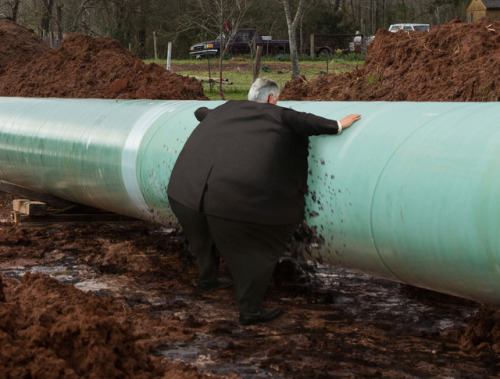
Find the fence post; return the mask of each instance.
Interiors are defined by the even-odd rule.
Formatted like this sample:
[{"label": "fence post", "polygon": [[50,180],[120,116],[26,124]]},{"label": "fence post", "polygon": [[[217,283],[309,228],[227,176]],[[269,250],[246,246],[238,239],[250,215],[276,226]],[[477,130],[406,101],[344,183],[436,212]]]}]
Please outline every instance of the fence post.
[{"label": "fence post", "polygon": [[310,55],[311,59],[314,59],[315,57],[315,47],[314,43],[315,43],[314,39],[314,35],[312,32],[310,35]]},{"label": "fence post", "polygon": [[157,45],[157,38],[156,31],[154,31],[153,34],[154,51],[154,54],[155,60],[158,60]]},{"label": "fence post", "polygon": [[172,46],[172,42],[168,42],[167,57],[167,64],[166,68],[169,72],[171,69],[171,56]]},{"label": "fence post", "polygon": [[253,76],[253,82],[257,79],[259,75],[261,59],[263,48],[260,44],[258,47],[257,45],[256,53],[254,69]]}]

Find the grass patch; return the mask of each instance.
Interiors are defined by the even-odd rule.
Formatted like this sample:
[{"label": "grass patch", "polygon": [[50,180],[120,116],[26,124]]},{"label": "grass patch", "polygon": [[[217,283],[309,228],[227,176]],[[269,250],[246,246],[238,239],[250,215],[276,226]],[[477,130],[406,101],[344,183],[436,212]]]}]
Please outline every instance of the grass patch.
[{"label": "grass patch", "polygon": [[[252,59],[248,56],[241,56],[233,58],[229,57],[223,61],[223,80],[231,84],[223,84],[224,93],[227,100],[237,100],[246,99],[253,79],[252,70]],[[311,79],[323,73],[339,73],[353,70],[363,64],[362,56],[353,54],[349,55],[335,54],[331,57],[313,58],[305,57],[299,61],[300,73]],[[219,85],[216,81],[211,86],[208,80],[209,75],[207,60],[187,59],[183,60],[171,60],[171,70],[180,75],[204,78],[202,83],[206,96],[212,100],[220,100]],[[273,80],[282,88],[291,78],[291,64],[288,56],[286,61],[282,61],[277,57],[263,56],[261,62],[260,76],[268,77]],[[210,77],[217,80],[219,76],[218,67],[218,59],[210,58]],[[165,67],[167,60],[145,60],[144,63],[155,63]]]},{"label": "grass patch", "polygon": [[383,70],[379,67],[373,72],[369,73],[366,79],[367,83],[370,85],[374,85],[380,82],[384,79],[382,71]]}]

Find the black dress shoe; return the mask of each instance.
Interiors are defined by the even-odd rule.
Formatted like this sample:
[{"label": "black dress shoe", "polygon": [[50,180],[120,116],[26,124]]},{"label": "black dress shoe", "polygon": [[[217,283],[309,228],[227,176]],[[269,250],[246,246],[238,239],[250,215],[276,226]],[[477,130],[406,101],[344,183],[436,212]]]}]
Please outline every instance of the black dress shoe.
[{"label": "black dress shoe", "polygon": [[206,283],[198,283],[197,288],[201,291],[211,291],[230,287],[233,283],[231,279],[220,277],[222,278],[217,278],[215,281]]},{"label": "black dress shoe", "polygon": [[239,323],[242,325],[250,325],[270,321],[280,316],[284,312],[279,308],[270,308],[268,309],[263,309],[258,313],[254,314],[241,312],[239,318]]}]

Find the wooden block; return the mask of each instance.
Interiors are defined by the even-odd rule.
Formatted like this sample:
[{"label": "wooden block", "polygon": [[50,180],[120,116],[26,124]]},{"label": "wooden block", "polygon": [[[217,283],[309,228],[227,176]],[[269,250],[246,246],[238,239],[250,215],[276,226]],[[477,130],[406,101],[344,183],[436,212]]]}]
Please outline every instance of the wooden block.
[{"label": "wooden block", "polygon": [[28,215],[37,216],[45,215],[47,207],[45,203],[38,201],[32,201],[28,199],[14,199],[13,202],[13,210],[20,213]]},{"label": "wooden block", "polygon": [[20,212],[20,209],[24,203],[29,201],[29,199],[14,199],[12,203],[13,206],[13,210],[17,212]]},{"label": "wooden block", "polygon": [[8,193],[24,198],[30,199],[33,201],[40,201],[45,203],[50,206],[61,209],[76,205],[74,203],[61,199],[45,193],[43,193],[22,187],[12,183],[0,180],[0,191]]}]

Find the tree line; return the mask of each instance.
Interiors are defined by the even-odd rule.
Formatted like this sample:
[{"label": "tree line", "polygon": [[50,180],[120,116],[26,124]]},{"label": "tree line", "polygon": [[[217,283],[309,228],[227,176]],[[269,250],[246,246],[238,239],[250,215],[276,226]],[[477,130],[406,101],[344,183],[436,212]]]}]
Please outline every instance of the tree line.
[{"label": "tree line", "polygon": [[391,23],[429,23],[433,25],[445,23],[457,17],[465,21],[465,9],[471,0],[256,0],[44,0],[0,0],[0,13],[2,17],[10,19],[33,30],[55,47],[65,35],[75,32],[97,36],[109,36],[118,40],[126,47],[131,49],[139,58],[153,58],[153,32],[157,37],[157,44],[160,58],[165,58],[168,40],[173,42],[173,58],[187,58],[190,44],[214,38],[226,29],[241,27],[257,28],[262,35],[268,35],[276,39],[289,39],[290,25],[294,23],[293,33],[296,38],[299,51],[301,42],[311,33],[322,34],[353,34],[358,31],[364,35],[374,35],[379,28],[388,28]]}]

